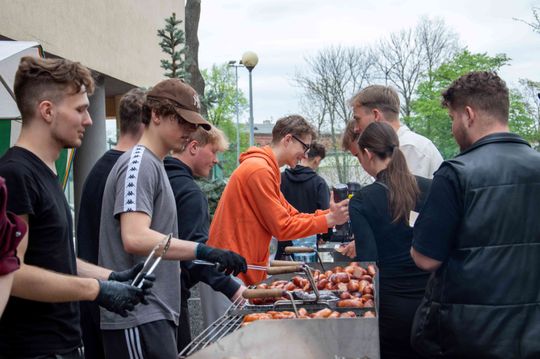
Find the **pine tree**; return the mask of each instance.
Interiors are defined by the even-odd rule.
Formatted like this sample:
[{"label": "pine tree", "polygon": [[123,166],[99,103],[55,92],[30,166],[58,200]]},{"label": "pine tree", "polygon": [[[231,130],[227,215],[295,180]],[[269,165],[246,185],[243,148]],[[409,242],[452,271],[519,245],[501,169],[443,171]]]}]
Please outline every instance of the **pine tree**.
[{"label": "pine tree", "polygon": [[171,17],[165,19],[166,25],[164,29],[158,29],[157,34],[161,40],[159,44],[163,52],[170,56],[170,59],[161,59],[161,67],[166,71],[164,75],[170,78],[181,78],[187,81],[189,80],[189,74],[186,70],[188,66],[188,61],[186,57],[187,47],[185,44],[185,39],[184,32],[179,26],[183,21],[176,18],[175,12]]}]

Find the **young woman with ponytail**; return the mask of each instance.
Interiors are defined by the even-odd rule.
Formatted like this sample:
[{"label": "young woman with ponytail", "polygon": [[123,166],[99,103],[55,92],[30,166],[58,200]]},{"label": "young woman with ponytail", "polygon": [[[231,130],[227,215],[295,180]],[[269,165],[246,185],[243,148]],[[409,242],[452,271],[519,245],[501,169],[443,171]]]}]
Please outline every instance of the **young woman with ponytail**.
[{"label": "young woman with ponytail", "polygon": [[413,233],[410,221],[412,212],[419,212],[429,189],[431,180],[410,174],[404,155],[399,148],[399,140],[393,128],[385,122],[373,122],[364,129],[358,140],[360,152],[357,157],[366,171],[377,180],[374,183],[363,188],[359,195],[355,195],[350,202],[349,213],[356,244],[357,261],[376,261],[379,269],[379,317],[381,358],[415,358],[420,357],[412,349],[410,343],[410,333],[413,317],[423,295],[429,274],[417,268],[409,254]]}]

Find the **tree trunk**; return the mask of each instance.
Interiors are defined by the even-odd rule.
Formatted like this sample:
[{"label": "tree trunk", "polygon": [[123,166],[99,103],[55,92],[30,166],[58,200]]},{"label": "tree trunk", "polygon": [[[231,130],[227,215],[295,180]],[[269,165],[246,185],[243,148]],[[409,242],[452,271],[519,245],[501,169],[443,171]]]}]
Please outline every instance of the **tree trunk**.
[{"label": "tree trunk", "polygon": [[[198,58],[199,41],[198,38],[198,30],[201,8],[201,0],[186,0],[185,13],[185,28],[187,52],[190,61],[187,70],[191,76],[191,85],[200,96],[204,96],[205,84],[204,80],[199,69]],[[201,113],[205,118],[207,115],[207,110],[203,100],[201,102]]]}]

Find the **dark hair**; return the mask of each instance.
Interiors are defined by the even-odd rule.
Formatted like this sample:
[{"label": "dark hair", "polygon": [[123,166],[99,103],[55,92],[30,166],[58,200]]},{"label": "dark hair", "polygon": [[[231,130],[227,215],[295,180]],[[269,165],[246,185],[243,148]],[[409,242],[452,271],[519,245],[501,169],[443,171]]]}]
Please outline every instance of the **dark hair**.
[{"label": "dark hair", "polygon": [[277,121],[272,130],[272,143],[276,143],[289,134],[299,137],[302,137],[307,135],[311,135],[313,141],[316,137],[316,133],[313,127],[306,119],[299,115],[290,115],[281,118]]},{"label": "dark hair", "polygon": [[326,155],[326,151],[324,145],[321,144],[317,142],[312,142],[310,146],[310,148],[307,154],[308,159],[313,159],[318,156],[322,159],[324,159]]},{"label": "dark hair", "polygon": [[386,169],[383,173],[383,178],[389,189],[389,206],[394,222],[401,220],[408,221],[410,211],[414,209],[418,197],[420,192],[415,178],[409,170],[404,156],[402,152],[399,148],[399,142],[398,137],[395,131],[388,123],[382,122],[374,122],[369,124],[359,137],[358,144],[361,150],[367,149],[379,158],[383,160],[390,157],[391,159]]},{"label": "dark hair", "polygon": [[483,111],[494,116],[498,120],[504,124],[508,123],[509,111],[509,92],[505,82],[494,72],[481,71],[483,72],[471,72],[462,76],[453,82],[442,94],[442,103],[443,107],[455,109],[463,108],[468,105],[476,110]]},{"label": "dark hair", "polygon": [[122,97],[119,104],[119,109],[120,131],[121,134],[130,134],[135,135],[139,133],[140,125],[142,122],[142,110],[146,97],[145,91],[139,88],[133,88],[125,94]]},{"label": "dark hair", "polygon": [[40,102],[46,100],[57,103],[70,91],[75,94],[81,91],[84,85],[85,90],[90,96],[94,90],[94,80],[90,70],[79,63],[64,59],[44,59],[36,57],[26,56],[21,58],[14,82],[14,92],[17,105],[23,119],[28,120],[34,116],[36,107]]},{"label": "dark hair", "polygon": [[343,134],[342,137],[342,141],[341,145],[343,150],[347,151],[350,150],[351,144],[357,141],[359,137],[359,134],[355,132],[356,120],[353,119],[348,121]]},{"label": "dark hair", "polygon": [[392,87],[380,85],[372,85],[363,89],[355,95],[349,100],[349,104],[353,107],[358,106],[362,106],[371,109],[377,109],[385,114],[386,120],[391,121],[397,119],[399,115],[400,105],[399,95]]}]

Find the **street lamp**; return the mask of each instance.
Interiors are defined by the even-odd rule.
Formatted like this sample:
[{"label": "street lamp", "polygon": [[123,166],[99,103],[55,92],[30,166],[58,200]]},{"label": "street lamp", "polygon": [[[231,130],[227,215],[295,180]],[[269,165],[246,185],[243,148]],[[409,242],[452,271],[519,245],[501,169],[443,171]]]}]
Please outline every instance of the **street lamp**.
[{"label": "street lamp", "polygon": [[250,132],[249,145],[252,146],[254,145],[254,130],[253,107],[252,84],[252,71],[258,63],[258,57],[255,52],[250,51],[246,51],[242,56],[241,64],[245,66],[249,72],[249,94],[250,116],[249,120],[250,128]]},{"label": "street lamp", "polygon": [[238,80],[238,68],[240,67],[244,67],[241,62],[240,60],[238,64],[236,64],[236,60],[231,60],[227,63],[229,67],[234,67],[235,69],[235,84],[236,88],[235,97],[236,119],[236,139],[237,165],[239,164],[240,148],[240,139],[239,116],[239,103]]}]

